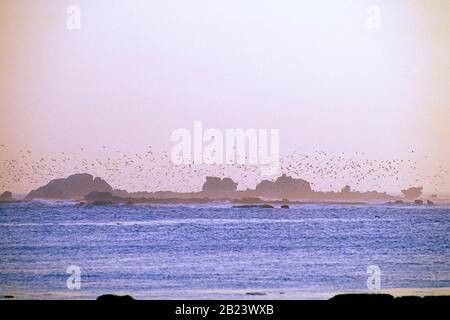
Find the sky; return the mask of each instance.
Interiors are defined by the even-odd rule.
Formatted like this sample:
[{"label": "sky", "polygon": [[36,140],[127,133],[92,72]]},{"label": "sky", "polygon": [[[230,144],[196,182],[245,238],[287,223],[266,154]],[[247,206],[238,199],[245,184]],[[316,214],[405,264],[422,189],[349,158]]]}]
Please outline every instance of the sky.
[{"label": "sky", "polygon": [[[280,155],[285,156],[294,152],[314,156],[318,151],[326,153],[328,158],[341,155],[358,162],[361,157],[378,161],[401,159],[414,162],[414,179],[405,167],[400,180],[358,181],[361,189],[397,190],[417,184],[432,192],[450,192],[450,2],[445,0],[356,1],[238,0],[148,1],[141,0],[119,1],[1,0],[0,5],[0,163],[0,189],[23,193],[47,181],[86,167],[95,175],[105,174],[103,166],[97,162],[123,154],[136,156],[146,153],[150,145],[156,154],[172,149],[171,133],[178,128],[192,129],[194,121],[202,121],[205,128],[280,129]],[[140,168],[113,182],[115,187],[136,190],[175,189],[177,182],[164,176],[149,180],[166,169],[157,160],[138,159],[148,175],[144,183],[135,183]],[[77,5],[81,11],[80,30],[69,30],[67,7]],[[349,175],[338,181],[323,179],[316,186],[322,189],[340,189],[344,183],[355,184]],[[59,170],[51,172],[30,164],[44,158],[45,162],[54,157]],[[378,11],[377,29],[369,26],[373,5]],[[298,175],[314,180],[315,176],[306,169]],[[78,165],[82,159],[96,164],[84,167]],[[63,159],[62,152],[79,158]],[[118,167],[122,173],[128,170],[122,163]],[[199,187],[200,179],[193,181],[194,189]]]}]

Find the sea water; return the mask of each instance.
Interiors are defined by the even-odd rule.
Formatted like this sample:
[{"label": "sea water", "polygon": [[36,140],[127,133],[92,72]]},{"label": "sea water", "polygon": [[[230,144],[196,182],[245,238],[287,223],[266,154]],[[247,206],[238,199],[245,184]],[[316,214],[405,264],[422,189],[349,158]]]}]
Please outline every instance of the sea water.
[{"label": "sea water", "polygon": [[[34,202],[0,205],[0,298],[11,294],[14,298],[48,299],[93,299],[102,294],[128,294],[141,299],[242,299],[254,298],[287,299],[327,298],[339,292],[367,292],[368,266],[375,266],[380,269],[380,289],[399,288],[450,288],[450,206],[324,205],[296,205],[289,209],[233,208],[231,204],[179,205],[81,206],[74,202]],[[67,284],[69,265],[80,269],[79,289],[72,289]]]}]

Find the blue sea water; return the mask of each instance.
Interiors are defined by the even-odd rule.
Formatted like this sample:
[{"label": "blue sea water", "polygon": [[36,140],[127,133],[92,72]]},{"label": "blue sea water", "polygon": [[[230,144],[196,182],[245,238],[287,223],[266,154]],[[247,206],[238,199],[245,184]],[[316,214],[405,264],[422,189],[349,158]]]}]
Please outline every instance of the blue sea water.
[{"label": "blue sea water", "polygon": [[[293,206],[289,209],[232,209],[230,204],[217,204],[184,206],[166,205],[80,206],[75,203],[30,202],[0,205],[0,296],[13,295],[17,298],[36,298],[40,299],[73,298],[91,299],[106,293],[129,294],[137,298],[154,299],[206,299],[251,298],[248,293],[266,294],[257,298],[285,299],[290,298],[326,298],[337,292],[367,291],[367,267],[374,264],[381,269],[381,288],[439,288],[450,287],[450,206],[328,205],[305,205]],[[69,276],[66,270],[71,264],[81,267],[81,290],[69,290],[65,282]]]}]

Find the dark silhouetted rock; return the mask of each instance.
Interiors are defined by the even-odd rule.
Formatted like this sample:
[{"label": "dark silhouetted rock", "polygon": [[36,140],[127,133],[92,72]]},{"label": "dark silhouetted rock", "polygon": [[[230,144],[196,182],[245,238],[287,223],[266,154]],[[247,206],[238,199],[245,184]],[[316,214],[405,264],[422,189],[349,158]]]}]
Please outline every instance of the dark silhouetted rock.
[{"label": "dark silhouetted rock", "polygon": [[230,178],[224,178],[222,179],[218,177],[213,177],[207,176],[206,179],[205,183],[203,185],[202,190],[205,192],[226,192],[235,191],[237,188],[237,183],[236,183]]},{"label": "dark silhouetted rock", "polygon": [[406,296],[394,297],[388,294],[339,294],[329,299],[331,303],[335,304],[350,305],[354,306],[355,305],[378,306],[384,305],[411,306],[431,306],[438,307],[441,305],[442,307],[447,306],[450,301],[450,296],[426,296],[422,297],[418,296]]},{"label": "dark silhouetted rock", "polygon": [[119,295],[108,294],[104,295],[98,296],[96,300],[100,302],[114,303],[131,302],[136,300],[131,296],[129,295],[117,296]]},{"label": "dark silhouetted rock", "polygon": [[289,209],[289,205],[281,205],[281,208],[285,209]]},{"label": "dark silhouetted rock", "polygon": [[271,205],[267,204],[255,204],[251,205],[236,205],[231,207],[236,208],[243,208],[247,209],[256,208],[275,208]]},{"label": "dark silhouetted rock", "polygon": [[421,200],[415,200],[414,203],[416,205],[423,205],[423,201]]},{"label": "dark silhouetted rock", "polygon": [[439,296],[424,296],[421,300],[427,303],[441,303],[444,305],[448,306],[450,302],[450,295],[443,295]]},{"label": "dark silhouetted rock", "polygon": [[94,191],[87,194],[84,198],[84,200],[88,201],[92,205],[99,205],[124,204],[131,205],[135,202],[133,201],[139,202],[144,200],[142,199],[135,198],[137,199],[123,198],[118,196],[114,196],[111,192],[102,192]]},{"label": "dark silhouetted rock", "polygon": [[111,192],[105,192],[93,191],[84,196],[84,200],[91,201],[113,201],[116,199],[120,199],[122,198],[113,196]]},{"label": "dark silhouetted rock", "polygon": [[404,204],[404,201],[402,200],[397,200],[392,203],[394,204]]},{"label": "dark silhouetted rock", "polygon": [[308,181],[301,179],[295,179],[284,174],[278,178],[274,181],[264,180],[256,186],[256,192],[259,196],[263,196],[269,198],[286,198],[291,199],[301,197],[310,194],[312,191],[310,184]]},{"label": "dark silhouetted rock", "polygon": [[112,201],[103,201],[99,200],[101,201],[94,201],[89,204],[91,205],[98,206],[102,206],[113,205],[116,203]]},{"label": "dark silhouetted rock", "polygon": [[0,201],[10,201],[14,200],[12,196],[12,193],[10,191],[7,191],[3,192],[0,196]]},{"label": "dark silhouetted rock", "polygon": [[422,187],[413,187],[406,189],[400,191],[404,194],[404,196],[405,198],[411,200],[415,199],[421,196],[422,194]]},{"label": "dark silhouetted rock", "polygon": [[433,201],[429,200],[427,200],[427,205],[433,205],[434,204]]},{"label": "dark silhouetted rock", "polygon": [[93,191],[108,192],[112,192],[112,187],[104,180],[98,177],[93,177],[92,175],[84,173],[85,174],[75,174],[63,179],[56,179],[51,181],[46,185],[32,191],[26,196],[26,200],[39,199],[52,199],[59,200],[82,199],[84,196]]},{"label": "dark silhouetted rock", "polygon": [[263,292],[247,292],[244,294],[254,296],[262,296],[267,294]]},{"label": "dark silhouetted rock", "polygon": [[395,298],[395,302],[404,303],[421,303],[419,302],[423,299],[419,296],[400,296]]},{"label": "dark silhouetted rock", "polygon": [[394,302],[394,298],[392,295],[386,294],[339,294],[329,299],[331,301],[335,303],[377,303],[375,304],[382,303],[390,303]]}]

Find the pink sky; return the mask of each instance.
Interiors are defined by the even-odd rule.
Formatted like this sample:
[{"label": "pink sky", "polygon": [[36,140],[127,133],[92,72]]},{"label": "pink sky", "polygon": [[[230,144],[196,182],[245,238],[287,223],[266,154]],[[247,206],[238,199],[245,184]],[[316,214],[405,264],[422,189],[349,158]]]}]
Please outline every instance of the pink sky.
[{"label": "pink sky", "polygon": [[[449,2],[445,0],[350,1],[206,1],[31,1],[3,0],[0,5],[0,142],[0,160],[21,159],[20,150],[31,150],[37,158],[84,149],[83,157],[90,159],[107,156],[102,146],[130,154],[145,152],[150,144],[157,150],[170,150],[173,144],[170,139],[171,132],[178,128],[192,128],[193,120],[201,120],[207,128],[280,128],[280,151],[285,155],[297,150],[310,155],[316,150],[351,155],[362,151],[370,159],[411,159],[416,161],[422,175],[431,175],[450,166],[450,37]],[[71,4],[79,5],[82,13],[81,30],[71,31],[66,28],[66,7]],[[366,26],[366,7],[376,4],[381,11],[381,30],[369,30]],[[5,169],[0,180],[15,192],[23,192],[36,185],[27,180],[12,183]],[[450,192],[450,177],[448,173],[441,178],[438,192]],[[116,187],[130,188],[128,181],[121,181]],[[407,186],[394,184],[388,186],[396,190]]]}]

